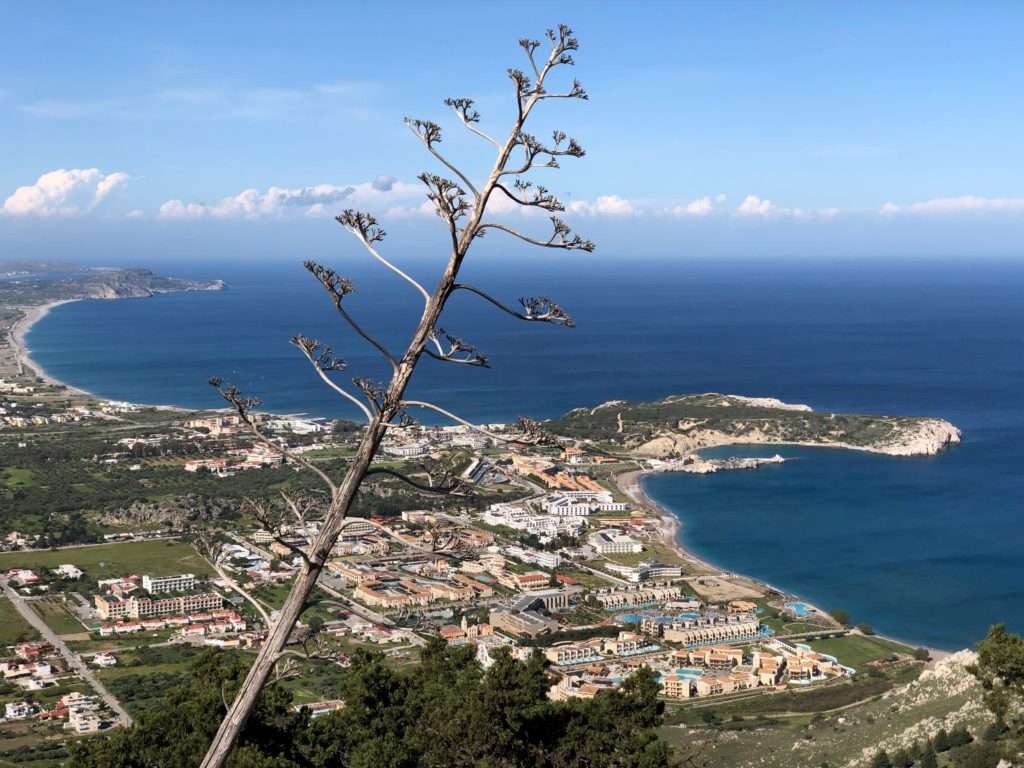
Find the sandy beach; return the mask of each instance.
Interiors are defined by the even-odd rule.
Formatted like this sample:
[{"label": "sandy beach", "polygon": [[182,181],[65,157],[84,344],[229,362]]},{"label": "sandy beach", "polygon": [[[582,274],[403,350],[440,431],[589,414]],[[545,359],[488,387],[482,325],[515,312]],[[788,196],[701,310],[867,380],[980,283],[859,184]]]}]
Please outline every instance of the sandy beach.
[{"label": "sandy beach", "polygon": [[69,395],[76,395],[93,398],[92,394],[71,386],[49,375],[44,369],[31,359],[25,341],[25,337],[33,325],[47,315],[54,308],[77,300],[68,299],[35,306],[17,307],[24,314],[10,329],[11,344],[20,374],[24,373],[25,369],[29,369],[48,384],[65,387]]},{"label": "sandy beach", "polygon": [[[52,376],[36,362],[31,357],[24,339],[33,325],[45,317],[53,308],[81,299],[68,299],[40,305],[16,307],[24,314],[10,329],[11,347],[18,372],[23,375],[27,369],[50,385],[64,387],[66,395],[70,398],[78,397],[93,400],[102,400],[107,399],[95,394],[70,385]],[[194,410],[173,405],[157,404],[145,404],[156,409],[187,413]]]}]

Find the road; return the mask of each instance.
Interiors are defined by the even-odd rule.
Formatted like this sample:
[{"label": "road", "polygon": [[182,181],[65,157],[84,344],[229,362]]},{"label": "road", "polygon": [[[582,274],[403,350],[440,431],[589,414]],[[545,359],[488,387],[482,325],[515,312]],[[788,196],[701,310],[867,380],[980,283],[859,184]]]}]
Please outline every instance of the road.
[{"label": "road", "polygon": [[73,653],[61,639],[11,586],[6,578],[0,578],[6,596],[15,608],[40,634],[48,642],[60,653],[70,669],[72,669],[88,682],[99,696],[118,717],[122,725],[129,726],[133,721],[118,701],[102,684],[79,656]]}]

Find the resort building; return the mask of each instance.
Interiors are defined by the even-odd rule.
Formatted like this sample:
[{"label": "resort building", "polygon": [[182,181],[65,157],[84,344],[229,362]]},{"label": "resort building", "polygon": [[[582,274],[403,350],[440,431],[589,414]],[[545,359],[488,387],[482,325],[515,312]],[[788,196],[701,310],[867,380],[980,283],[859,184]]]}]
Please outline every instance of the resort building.
[{"label": "resort building", "polygon": [[121,598],[111,594],[98,595],[94,597],[96,612],[102,620],[125,618],[138,619],[142,617],[186,614],[199,611],[221,608],[223,604],[223,598],[220,594],[211,592],[195,595],[161,598],[140,597],[132,596]]},{"label": "resort building", "polygon": [[617,554],[638,553],[643,551],[643,545],[638,541],[614,529],[596,532],[589,535],[588,542],[601,554]]},{"label": "resort building", "polygon": [[360,583],[354,590],[354,595],[356,599],[368,605],[389,608],[395,608],[409,606],[426,606],[434,599],[430,589],[407,579],[393,579],[387,580],[375,579]]},{"label": "resort building", "polygon": [[507,572],[497,578],[499,583],[511,589],[517,589],[523,591],[541,591],[546,590],[550,587],[551,577],[548,573],[536,571],[533,571],[522,574],[518,574]]},{"label": "resort building", "polygon": [[356,586],[368,582],[376,580],[382,573],[374,570],[365,565],[339,560],[328,561],[327,568],[329,572],[344,579],[350,585]]},{"label": "resort building", "polygon": [[665,583],[639,586],[601,588],[592,592],[592,597],[598,601],[604,608],[630,607],[648,605],[659,603],[681,597],[682,593],[680,587]]},{"label": "resort building", "polygon": [[564,493],[551,497],[542,502],[541,507],[547,514],[562,517],[587,516],[603,511],[627,511],[629,504],[622,502],[613,502],[611,494],[595,494],[583,492],[564,492]]},{"label": "resort building", "polygon": [[652,559],[645,560],[634,566],[615,563],[606,563],[605,568],[609,571],[618,575],[632,582],[637,583],[650,579],[663,578],[675,578],[682,575],[682,566],[665,564]]},{"label": "resort building", "polygon": [[518,612],[505,608],[498,608],[490,611],[488,623],[496,629],[501,630],[513,635],[532,638],[558,630],[559,625],[558,621],[533,610]]},{"label": "resort building", "polygon": [[385,446],[382,452],[392,455],[404,458],[409,458],[429,454],[431,449],[427,443],[409,443],[407,444],[398,444]]},{"label": "resort building", "polygon": [[759,684],[758,678],[753,674],[745,672],[737,672],[719,677],[700,677],[694,685],[697,696],[711,696],[756,688]]},{"label": "resort building", "polygon": [[761,635],[761,624],[755,614],[734,614],[710,612],[703,614],[686,614],[676,617],[648,617],[643,620],[641,626],[644,632],[653,636],[685,645],[709,644],[755,638]]},{"label": "resort building", "polygon": [[174,576],[155,577],[147,575],[142,576],[142,586],[147,592],[154,593],[191,590],[195,588],[196,579],[195,574],[188,573]]},{"label": "resort building", "polygon": [[493,588],[483,582],[461,573],[456,573],[450,576],[450,580],[458,584],[468,587],[473,590],[476,595],[482,598],[488,598],[493,596],[494,592]]},{"label": "resort building", "polygon": [[685,654],[687,666],[701,668],[722,671],[730,671],[735,667],[743,664],[743,654],[741,649],[737,649],[726,646],[717,646],[713,647],[705,647],[688,651],[678,651],[676,655],[679,659]]},{"label": "resort building", "polygon": [[538,565],[543,568],[555,569],[562,564],[562,557],[557,553],[547,552],[540,550],[527,550],[520,547],[510,546],[502,550],[508,555],[525,563]]},{"label": "resort building", "polygon": [[786,668],[786,660],[784,656],[778,656],[759,651],[755,651],[752,656],[752,671],[758,676],[761,686],[772,686],[777,685],[781,682],[783,674]]},{"label": "resort building", "polygon": [[645,636],[640,634],[629,632],[620,632],[616,638],[604,640],[602,644],[602,651],[607,654],[616,655],[632,654],[645,650],[654,650],[657,646],[652,646],[649,639]]},{"label": "resort building", "polygon": [[693,694],[693,680],[685,675],[673,674],[665,675],[660,681],[660,685],[662,690],[662,695],[672,698],[690,698]]},{"label": "resort building", "polygon": [[545,657],[554,664],[563,665],[582,664],[602,660],[600,640],[591,640],[578,643],[568,643],[554,646],[545,651]]}]

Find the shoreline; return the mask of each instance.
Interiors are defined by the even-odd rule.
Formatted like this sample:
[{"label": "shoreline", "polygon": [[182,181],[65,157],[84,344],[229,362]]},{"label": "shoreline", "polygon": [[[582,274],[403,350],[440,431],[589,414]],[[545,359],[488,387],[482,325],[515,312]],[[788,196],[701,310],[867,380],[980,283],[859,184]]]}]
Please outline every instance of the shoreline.
[{"label": "shoreline", "polygon": [[48,315],[52,309],[81,299],[65,299],[38,305],[20,306],[16,307],[24,315],[11,326],[9,333],[17,364],[21,373],[25,376],[25,369],[30,369],[45,382],[50,385],[64,387],[67,394],[96,399],[102,399],[94,394],[70,385],[52,376],[32,358],[26,343],[26,336],[35,324]]},{"label": "shoreline", "polygon": [[[649,496],[643,486],[644,478],[652,474],[661,474],[665,471],[654,471],[646,469],[636,469],[614,476],[615,485],[633,502],[651,511],[659,520],[658,529],[662,539],[683,561],[708,571],[722,578],[727,574],[732,578],[740,579],[765,590],[770,589],[789,595],[793,594],[757,578],[720,567],[708,560],[699,556],[686,546],[684,542],[682,521],[667,508]],[[951,656],[954,652],[930,647],[879,633],[870,636],[898,643],[913,648],[922,647],[927,649],[931,658],[926,664],[931,665]],[[822,615],[828,615],[810,600],[793,595]]]},{"label": "shoreline", "polygon": [[[30,370],[48,385],[63,387],[68,398],[80,398],[99,401],[110,401],[110,398],[71,385],[54,377],[33,358],[26,342],[26,336],[37,323],[48,315],[54,308],[67,304],[88,299],[77,298],[59,300],[37,305],[17,305],[13,306],[24,315],[9,328],[9,336],[16,363],[21,375],[26,375],[26,370]],[[197,410],[174,405],[138,403],[143,407],[187,413],[195,412]]]},{"label": "shoreline", "polygon": [[[720,578],[738,579],[762,590],[770,589],[787,594],[793,594],[754,577],[723,568],[698,555],[684,544],[682,521],[668,509],[650,497],[644,490],[643,481],[648,475],[672,472],[672,469],[636,469],[616,475],[613,479],[617,487],[636,504],[651,511],[658,520],[658,530],[661,538],[683,561]],[[28,333],[36,323],[44,318],[56,307],[83,299],[64,299],[43,304],[15,307],[24,315],[11,326],[9,333],[16,363],[23,376],[25,369],[30,369],[47,384],[63,387],[67,396],[98,400],[110,399],[67,384],[52,376],[32,358],[25,340]],[[793,445],[797,446],[841,448],[882,455],[897,456],[906,455],[840,443],[779,442],[753,441],[716,443],[687,451],[685,455],[694,455],[705,448],[735,445]],[[881,634],[875,636],[912,647],[926,647],[935,662],[947,657],[954,652],[932,648]],[[139,403],[143,406],[189,414],[197,410],[180,406]],[[798,598],[824,616],[828,614],[806,598]]]}]

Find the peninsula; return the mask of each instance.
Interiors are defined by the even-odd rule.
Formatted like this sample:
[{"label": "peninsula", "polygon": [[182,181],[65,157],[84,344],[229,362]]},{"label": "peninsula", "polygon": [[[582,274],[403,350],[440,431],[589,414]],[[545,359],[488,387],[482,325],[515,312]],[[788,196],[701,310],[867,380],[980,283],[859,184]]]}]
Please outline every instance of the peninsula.
[{"label": "peninsula", "polygon": [[932,455],[961,440],[960,430],[939,418],[817,412],[805,405],[788,404],[776,399],[707,393],[672,396],[643,404],[615,399],[593,408],[576,409],[545,425],[553,432],[577,439],[604,442],[642,458],[674,459],[707,447],[736,444],[792,444],[839,447],[896,456]]}]

